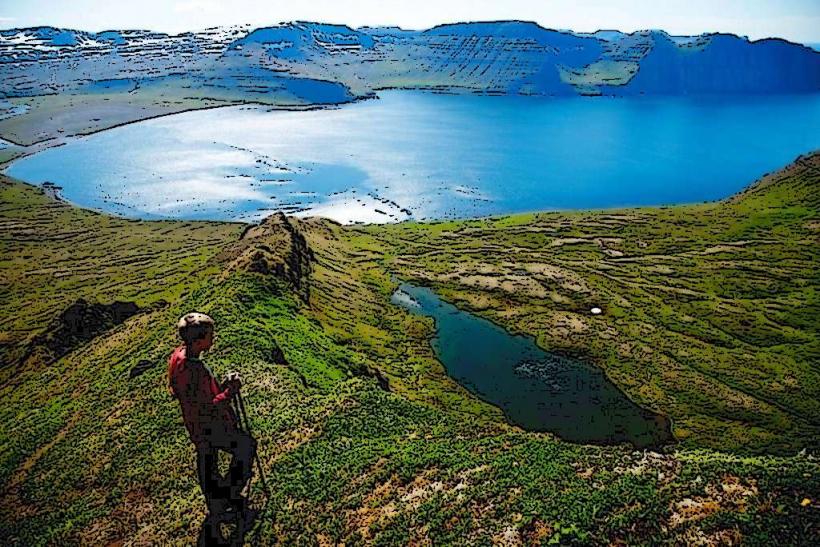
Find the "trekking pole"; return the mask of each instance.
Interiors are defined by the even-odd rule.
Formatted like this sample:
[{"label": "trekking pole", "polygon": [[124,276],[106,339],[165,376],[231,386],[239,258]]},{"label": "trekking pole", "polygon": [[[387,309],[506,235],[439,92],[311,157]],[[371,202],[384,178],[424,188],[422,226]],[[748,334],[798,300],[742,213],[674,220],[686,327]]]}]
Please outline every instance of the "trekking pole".
[{"label": "trekking pole", "polygon": [[[240,419],[240,427],[244,429],[246,433],[252,437],[244,402],[241,392],[235,394],[236,405],[239,411]],[[255,450],[254,457],[259,473],[263,489],[267,496],[271,496],[270,495],[261,461],[257,450]],[[243,421],[245,425],[241,425]]]}]

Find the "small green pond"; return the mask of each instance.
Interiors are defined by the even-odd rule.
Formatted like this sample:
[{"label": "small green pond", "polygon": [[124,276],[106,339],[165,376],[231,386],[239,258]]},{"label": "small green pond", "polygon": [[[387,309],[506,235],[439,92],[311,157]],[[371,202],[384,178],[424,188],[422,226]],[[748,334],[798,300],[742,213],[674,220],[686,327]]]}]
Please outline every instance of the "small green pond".
[{"label": "small green pond", "polygon": [[441,300],[431,289],[403,283],[393,295],[392,301],[415,314],[431,317],[436,321],[437,333],[431,344],[451,377],[482,399],[501,408],[509,421],[527,430],[552,432],[568,441],[605,444],[628,442],[640,448],[660,445],[672,439],[668,419],[639,407],[628,398],[596,367],[579,360],[543,351],[530,337],[512,335],[490,321],[461,310]]}]

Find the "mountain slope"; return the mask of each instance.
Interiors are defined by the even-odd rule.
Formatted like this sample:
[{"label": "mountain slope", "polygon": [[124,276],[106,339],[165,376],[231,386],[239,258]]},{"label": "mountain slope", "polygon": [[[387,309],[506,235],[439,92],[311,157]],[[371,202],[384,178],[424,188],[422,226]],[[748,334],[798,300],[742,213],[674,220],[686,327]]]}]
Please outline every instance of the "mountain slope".
[{"label": "mountain slope", "polygon": [[[542,94],[595,93],[619,94],[774,93],[817,92],[820,88],[820,57],[817,52],[800,45],[773,39],[751,42],[733,35],[708,34],[697,37],[672,37],[661,31],[644,31],[628,34],[613,32],[576,34],[545,29],[534,23],[519,21],[446,24],[421,32],[378,28],[352,29],[342,25],[298,22],[248,31],[246,26],[172,36],[144,31],[110,31],[98,34],[47,27],[0,31],[0,92],[8,98],[79,90],[96,81],[131,79],[147,85],[161,77],[229,89],[233,86],[215,81],[224,72],[257,74],[256,79],[303,78],[337,82],[359,97],[385,87],[440,87],[481,92]],[[611,66],[619,66],[615,76],[609,74]],[[269,69],[267,76],[259,76],[259,69]]]},{"label": "mountain slope", "polygon": [[[816,278],[801,273],[815,267],[811,239],[817,228],[817,154],[768,179],[726,204],[632,211],[621,242],[600,238],[599,229],[613,230],[613,213],[521,216],[496,220],[353,229],[317,219],[298,221],[275,215],[258,227],[205,223],[122,221],[52,201],[37,189],[3,178],[1,191],[3,309],[2,398],[0,421],[0,531],[9,544],[191,543],[204,516],[190,448],[177,408],[165,389],[164,362],[175,343],[176,317],[194,308],[214,315],[218,325],[216,345],[206,359],[219,375],[233,368],[244,374],[249,412],[273,490],[269,501],[255,488],[253,497],[262,510],[253,543],[459,543],[522,542],[595,543],[794,542],[817,535],[818,464],[811,456],[738,456],[702,447],[728,423],[723,413],[691,430],[684,445],[658,452],[567,444],[547,434],[526,433],[504,424],[498,411],[471,396],[446,375],[427,342],[435,326],[390,304],[395,275],[430,281],[447,297],[491,316],[495,300],[502,298],[518,313],[498,320],[513,327],[527,314],[536,326],[549,308],[544,299],[534,298],[519,276],[497,290],[477,290],[461,276],[442,281],[438,268],[467,272],[473,258],[460,247],[494,242],[525,269],[532,263],[522,252],[540,252],[543,237],[562,244],[546,247],[562,261],[572,260],[576,268],[554,277],[564,317],[579,316],[608,274],[634,306],[631,313],[616,315],[629,329],[617,350],[636,356],[652,348],[655,300],[642,304],[631,287],[665,296],[672,311],[698,304],[700,318],[664,326],[666,336],[689,332],[689,340],[725,337],[695,346],[694,365],[715,368],[717,380],[729,382],[723,351],[735,349],[755,355],[755,344],[781,358],[756,369],[758,395],[780,383],[788,396],[765,395],[788,410],[804,404],[805,421],[782,429],[777,440],[757,434],[726,438],[740,449],[816,447],[816,383],[802,380],[817,350]],[[104,323],[56,360],[40,352],[17,358],[79,298],[106,306],[116,300],[135,302],[139,311],[121,322]],[[599,363],[627,392],[644,404],[666,405],[667,383],[650,383],[652,391],[635,390],[607,360]],[[700,299],[685,299],[689,273],[707,270],[713,281]],[[660,267],[683,268],[675,278],[665,270],[666,290],[639,264],[644,255]],[[765,310],[750,314],[751,324],[718,311],[730,305]],[[606,317],[627,305],[616,299],[605,301]],[[593,292],[572,300],[576,284],[587,284]],[[789,327],[779,334],[769,327],[769,316]],[[431,266],[428,244],[436,244],[438,266]],[[579,333],[594,351],[595,335]],[[756,420],[744,411],[731,420]],[[707,327],[714,320],[724,335]],[[768,256],[765,270],[755,264]]]},{"label": "mountain slope", "polygon": [[638,73],[621,88],[607,87],[603,91],[619,94],[752,94],[817,92],[820,87],[820,70],[817,65],[816,51],[781,40],[770,39],[751,42],[733,35],[717,34],[704,36],[694,41],[680,45],[663,33],[651,33],[648,37],[652,44],[651,49],[640,59]]}]

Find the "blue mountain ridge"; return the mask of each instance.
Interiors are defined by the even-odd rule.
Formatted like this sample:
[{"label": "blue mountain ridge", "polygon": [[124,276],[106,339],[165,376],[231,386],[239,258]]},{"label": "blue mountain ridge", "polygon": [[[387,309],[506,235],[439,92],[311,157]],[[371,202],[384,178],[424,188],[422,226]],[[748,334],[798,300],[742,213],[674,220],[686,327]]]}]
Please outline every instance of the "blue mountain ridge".
[{"label": "blue mountain ridge", "polygon": [[91,88],[110,90],[111,86],[94,87],[96,82],[124,81],[139,86],[175,84],[205,94],[225,95],[234,92],[257,96],[285,91],[307,102],[344,102],[388,88],[419,89],[486,94],[583,95],[812,93],[820,90],[820,54],[810,48],[775,38],[755,41],[723,33],[679,38],[660,31],[642,31],[628,34],[613,30],[583,33],[547,29],[533,22],[513,21],[444,24],[420,32],[392,27],[364,27],[355,29],[342,25],[298,21],[252,30],[246,27],[217,28],[174,35],[141,30],[112,30],[96,33],[46,27],[0,31],[0,98],[60,92],[83,92]]},{"label": "blue mountain ridge", "polygon": [[820,71],[817,51],[779,39],[768,39],[752,42],[734,35],[724,34],[713,34],[679,45],[664,33],[651,33],[652,46],[640,61],[640,69],[626,85],[605,87],[602,91],[617,94],[671,94],[796,93],[815,92],[820,90]]}]

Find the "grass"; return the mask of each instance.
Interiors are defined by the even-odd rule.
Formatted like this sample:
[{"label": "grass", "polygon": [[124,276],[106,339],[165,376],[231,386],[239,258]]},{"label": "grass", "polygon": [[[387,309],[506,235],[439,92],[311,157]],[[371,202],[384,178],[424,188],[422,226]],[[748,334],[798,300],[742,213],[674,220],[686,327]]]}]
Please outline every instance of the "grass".
[{"label": "grass", "polygon": [[[352,252],[367,253],[367,259],[402,279],[431,286],[444,298],[519,333],[531,334],[543,348],[587,359],[597,365],[637,403],[672,418],[676,437],[687,445],[781,454],[820,446],[820,369],[820,309],[817,244],[819,216],[820,153],[767,178],[750,190],[726,202],[680,207],[526,215],[478,220],[373,226],[336,231]],[[605,310],[599,317],[589,313],[594,306]]]},{"label": "grass", "polygon": [[[273,492],[267,501],[256,485],[252,496],[262,513],[249,541],[255,544],[535,543],[544,544],[772,543],[796,544],[819,534],[820,468],[810,453],[816,448],[816,300],[817,158],[812,158],[732,201],[704,206],[560,215],[534,215],[477,221],[345,229],[328,221],[271,219],[253,233],[236,224],[128,221],[74,208],[8,178],[0,185],[2,378],[0,418],[0,535],[11,545],[139,543],[184,544],[193,543],[205,513],[193,472],[194,454],[165,384],[165,361],[175,344],[175,318],[194,308],[215,316],[218,327],[215,348],[205,359],[219,375],[236,368],[245,376],[248,410]],[[388,303],[396,276],[430,284],[444,297],[517,331],[534,333],[542,346],[581,355],[597,364],[637,402],[673,416],[681,443],[661,451],[578,445],[508,426],[496,409],[476,399],[450,379],[428,345],[435,325]],[[135,301],[143,311],[49,363],[18,357],[78,297],[94,302]],[[585,313],[594,302],[606,310],[597,324]],[[310,273],[299,265],[312,252]],[[141,363],[145,372],[132,378],[130,372]]]},{"label": "grass", "polygon": [[[237,238],[243,228],[240,224],[198,222],[145,222],[121,219],[80,209],[48,197],[40,190],[0,177],[0,215],[2,255],[0,259],[0,276],[4,289],[0,295],[0,305],[9,312],[0,319],[0,361],[11,364],[23,356],[25,345],[59,313],[79,298],[108,303],[116,300],[135,301],[141,307],[177,300],[182,294],[195,288],[201,280],[220,271],[213,258],[232,238]],[[5,380],[10,370],[5,366],[0,372],[0,379]]]}]

